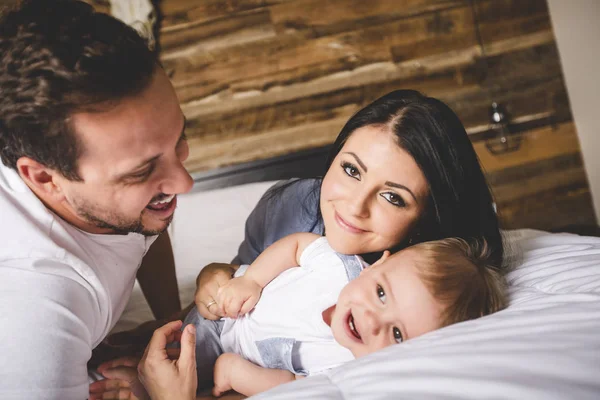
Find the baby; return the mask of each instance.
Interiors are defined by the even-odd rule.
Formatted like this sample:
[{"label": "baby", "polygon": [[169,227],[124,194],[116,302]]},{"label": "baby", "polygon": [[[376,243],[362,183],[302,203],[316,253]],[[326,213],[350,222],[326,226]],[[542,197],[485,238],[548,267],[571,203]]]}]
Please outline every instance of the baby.
[{"label": "baby", "polygon": [[242,266],[231,281],[220,289],[216,301],[228,317],[218,321],[204,320],[194,308],[183,323],[196,326],[196,355],[199,390],[214,386],[213,393],[216,397],[231,389],[248,396],[305,376],[317,374],[351,360],[451,324],[480,317],[502,309],[506,302],[502,277],[493,266],[488,265],[489,252],[485,243],[471,242],[453,238],[418,244],[390,256],[388,251],[372,266],[366,266],[360,257],[339,254],[333,251],[324,237],[309,233],[299,233],[285,237],[269,247],[248,267]]}]

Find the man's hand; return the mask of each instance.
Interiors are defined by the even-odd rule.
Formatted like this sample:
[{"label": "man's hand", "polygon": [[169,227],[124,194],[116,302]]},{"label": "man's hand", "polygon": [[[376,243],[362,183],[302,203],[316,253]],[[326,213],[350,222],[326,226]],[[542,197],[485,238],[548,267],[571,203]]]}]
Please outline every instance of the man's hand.
[{"label": "man's hand", "polygon": [[93,350],[92,357],[88,362],[88,368],[92,369],[96,368],[101,364],[111,360],[126,356],[139,358],[141,357],[155,330],[164,324],[164,322],[154,320],[146,322],[131,330],[119,332],[113,334],[107,337]]},{"label": "man's hand", "polygon": [[212,393],[215,397],[219,397],[232,389],[231,377],[237,364],[241,361],[245,361],[242,357],[234,353],[223,353],[216,361],[214,369],[214,387]]},{"label": "man's hand", "polygon": [[[173,321],[156,330],[138,366],[138,374],[140,380],[153,400],[175,399],[180,400],[192,400],[196,399],[197,377],[195,353],[195,329],[193,325],[187,325],[182,334],[180,330],[183,321]],[[178,340],[180,336],[181,348],[178,360],[171,360],[166,349],[167,344]]]},{"label": "man's hand", "polygon": [[196,283],[195,303],[201,316],[210,320],[217,320],[224,316],[224,312],[217,301],[217,295],[219,288],[231,280],[235,272],[240,266],[221,263],[211,263],[203,268],[197,278]]},{"label": "man's hand", "polygon": [[92,383],[90,386],[90,396],[89,400],[115,400],[119,399],[132,400],[149,400],[148,395],[138,378],[137,368],[139,359],[134,357],[122,357],[103,364],[98,367],[97,371],[103,375],[106,379]]},{"label": "man's hand", "polygon": [[260,297],[263,288],[257,282],[250,278],[245,276],[241,276],[230,280],[218,290],[216,300],[220,307],[223,311],[225,316],[231,318],[236,318],[245,314],[252,310],[257,303]]}]

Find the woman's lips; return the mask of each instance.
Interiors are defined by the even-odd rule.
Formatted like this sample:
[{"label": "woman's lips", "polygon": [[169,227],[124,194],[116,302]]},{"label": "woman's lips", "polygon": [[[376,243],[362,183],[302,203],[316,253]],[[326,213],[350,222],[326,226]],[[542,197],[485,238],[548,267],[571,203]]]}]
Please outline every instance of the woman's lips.
[{"label": "woman's lips", "polygon": [[348,232],[355,234],[358,234],[366,232],[365,231],[349,223],[340,216],[336,210],[335,215],[335,220],[338,225],[343,229]]}]

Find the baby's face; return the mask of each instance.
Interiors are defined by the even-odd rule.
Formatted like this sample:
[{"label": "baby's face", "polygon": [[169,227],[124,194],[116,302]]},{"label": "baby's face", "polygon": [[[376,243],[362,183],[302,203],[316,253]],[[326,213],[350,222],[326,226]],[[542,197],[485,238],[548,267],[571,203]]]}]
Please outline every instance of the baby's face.
[{"label": "baby's face", "polygon": [[392,256],[365,269],[358,278],[346,285],[340,295],[331,320],[331,328],[336,341],[351,351],[356,358],[376,351],[393,344],[399,343],[437,329],[441,326],[441,315],[443,308],[432,296],[418,275],[415,263],[419,254],[414,250],[407,249]]}]

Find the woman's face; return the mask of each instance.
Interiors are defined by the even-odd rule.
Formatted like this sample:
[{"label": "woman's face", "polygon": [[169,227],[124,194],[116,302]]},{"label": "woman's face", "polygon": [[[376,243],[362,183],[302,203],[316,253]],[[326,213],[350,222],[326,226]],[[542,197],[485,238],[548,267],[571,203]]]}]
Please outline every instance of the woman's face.
[{"label": "woman's face", "polygon": [[391,133],[379,127],[365,126],[352,133],[330,167],[322,182],[320,205],[325,227],[325,233],[332,248],[339,253],[348,254],[364,254],[392,248],[405,239],[423,212],[428,195],[428,184],[423,174],[412,157],[397,145]]}]

